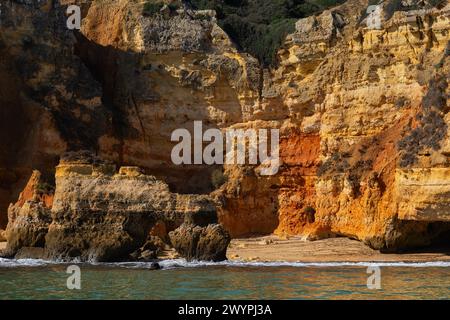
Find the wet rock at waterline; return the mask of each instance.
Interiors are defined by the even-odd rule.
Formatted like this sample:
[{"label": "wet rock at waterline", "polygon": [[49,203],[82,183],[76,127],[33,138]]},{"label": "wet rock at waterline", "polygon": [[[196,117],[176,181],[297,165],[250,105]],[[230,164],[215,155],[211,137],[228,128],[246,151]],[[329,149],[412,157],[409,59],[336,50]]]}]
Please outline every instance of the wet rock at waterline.
[{"label": "wet rock at waterline", "polygon": [[226,251],[231,239],[229,234],[220,224],[210,224],[204,227],[192,224],[187,224],[185,223],[174,231],[169,233],[172,244],[179,254],[188,260],[204,260],[221,261],[226,260]]}]

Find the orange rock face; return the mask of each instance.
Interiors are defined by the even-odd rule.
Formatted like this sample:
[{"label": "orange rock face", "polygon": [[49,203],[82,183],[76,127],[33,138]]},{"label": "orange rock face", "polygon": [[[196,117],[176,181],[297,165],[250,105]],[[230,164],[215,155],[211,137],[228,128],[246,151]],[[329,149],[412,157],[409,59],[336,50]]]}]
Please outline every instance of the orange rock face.
[{"label": "orange rock face", "polygon": [[[212,194],[217,200],[220,221],[233,237],[269,233],[301,235],[309,239],[334,236],[347,236],[361,240],[376,248],[386,249],[431,244],[450,230],[450,220],[446,211],[448,197],[447,170],[450,166],[449,60],[450,8],[448,4],[431,7],[390,12],[389,5],[383,6],[380,29],[368,28],[364,13],[368,5],[358,0],[349,0],[337,7],[298,21],[278,52],[276,66],[264,69],[255,58],[238,50],[212,16],[197,18],[183,10],[164,15],[142,16],[142,3],[122,0],[74,1],[82,6],[83,22],[79,33],[64,29],[63,11],[68,1],[55,1],[53,7],[9,2],[2,9],[8,19],[0,32],[0,102],[6,106],[0,118],[0,227],[5,225],[7,207],[25,186],[31,171],[37,168],[45,177],[53,175],[59,157],[63,152],[88,149],[119,166],[137,166],[167,183],[171,192],[186,194]],[[184,128],[193,134],[193,122],[200,120],[205,128],[280,129],[280,167],[276,176],[261,176],[258,165],[175,165],[171,160],[173,130]],[[217,171],[224,174],[222,181],[216,182]],[[22,196],[29,197],[31,192],[27,186]],[[406,192],[415,196],[410,202]]]},{"label": "orange rock face", "polygon": [[34,170],[26,186],[20,195],[16,203],[9,206],[8,211],[8,224],[5,232],[5,236],[8,243],[6,249],[6,256],[13,256],[20,247],[43,247],[45,243],[45,236],[48,230],[48,226],[51,220],[51,215],[50,211],[53,205],[54,191],[51,187],[44,182],[39,171]]},{"label": "orange rock face", "polygon": [[51,209],[53,202],[53,198],[54,196],[51,190],[45,190],[46,187],[41,178],[41,173],[38,171],[34,171],[23,191],[21,193],[15,205],[21,207],[27,200],[31,200],[41,202],[45,208]]},{"label": "orange rock face", "polygon": [[316,173],[319,164],[320,148],[320,135],[313,135],[300,134],[296,135],[292,135],[285,139],[282,139],[280,145],[280,154],[283,164],[283,169],[281,173],[279,194],[278,197],[280,205],[279,208],[279,224],[275,232],[281,234],[302,234],[307,227],[314,223],[316,190],[315,192]]},{"label": "orange rock face", "polygon": [[220,221],[231,233],[234,237],[275,232],[279,233],[296,234],[301,233],[305,227],[313,222],[314,218],[311,210],[314,206],[316,172],[319,162],[320,137],[314,134],[310,135],[299,133],[292,133],[288,136],[280,139],[280,160],[282,164],[278,175],[267,177],[263,177],[255,175],[252,168],[246,168],[238,170],[234,168],[229,169],[228,182],[225,189],[225,203],[220,214]]}]

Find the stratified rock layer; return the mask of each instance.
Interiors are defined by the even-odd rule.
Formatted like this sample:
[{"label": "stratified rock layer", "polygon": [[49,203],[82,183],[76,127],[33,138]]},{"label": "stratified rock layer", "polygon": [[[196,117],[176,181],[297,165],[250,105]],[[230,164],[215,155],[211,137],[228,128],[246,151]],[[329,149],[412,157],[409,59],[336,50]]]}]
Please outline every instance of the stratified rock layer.
[{"label": "stratified rock layer", "polygon": [[[189,221],[192,227],[207,228],[206,236],[213,234],[215,242],[198,246],[196,254],[206,260],[222,260],[227,258],[222,254],[230,241],[225,232],[222,241],[220,235],[209,232],[209,224],[217,221],[215,205],[207,196],[181,195],[171,193],[167,185],[152,176],[145,175],[136,167],[122,167],[116,175],[114,165],[90,160],[72,160],[62,160],[56,169],[56,187],[51,208],[46,208],[42,198],[25,199],[21,196],[17,204],[10,207],[10,219],[7,230],[8,243],[5,255],[25,257],[27,252],[36,253],[27,247],[42,248],[42,258],[68,260],[77,259],[83,261],[119,261],[132,259],[130,255],[142,246],[147,250],[146,241],[149,237],[153,226],[158,222],[163,223],[167,232],[181,225],[183,221]],[[35,187],[35,182],[39,181],[39,173],[35,172],[22,196]],[[180,255],[191,258],[188,252],[180,250]],[[218,253],[213,255],[216,244]],[[187,236],[184,241],[190,241]]]},{"label": "stratified rock layer", "polygon": [[399,219],[406,220],[433,221],[450,221],[450,168],[430,168],[428,169],[398,169],[396,172],[396,186],[398,206],[398,213]]},{"label": "stratified rock layer", "polygon": [[[318,15],[299,20],[279,51],[277,66],[264,70],[255,58],[238,50],[216,23],[213,12],[199,14],[183,9],[142,16],[142,2],[125,0],[43,1],[38,3],[11,1],[2,5],[0,44],[0,101],[4,110],[0,122],[0,209],[0,226],[6,226],[6,209],[24,187],[33,169],[39,169],[45,177],[51,177],[60,155],[65,151],[89,149],[121,166],[138,166],[166,183],[171,192],[210,194],[219,202],[218,220],[233,237],[262,233],[295,234],[311,239],[341,235],[359,239],[377,249],[393,249],[428,245],[450,230],[448,214],[449,122],[449,33],[450,8],[448,4],[433,6],[415,1],[395,12],[394,0],[383,1],[379,28],[367,28],[367,0],[352,0]],[[282,165],[276,176],[260,176],[254,166],[224,166],[225,183],[216,190],[211,177],[221,166],[177,166],[171,162],[171,133],[177,128],[186,128],[192,133],[194,120],[202,120],[204,128],[280,128],[280,153]],[[95,207],[83,203],[79,210],[111,210],[98,221],[110,221],[111,216],[124,217],[123,207],[112,208],[99,199],[109,192],[84,185],[95,200]],[[81,5],[83,18],[81,32],[66,29],[65,8],[71,2]],[[129,199],[139,213],[133,216],[138,223],[140,213],[151,209],[139,204],[139,190],[130,185]],[[97,178],[102,188],[109,188],[117,178]],[[65,192],[76,200],[75,187],[66,183]],[[54,230],[65,218],[57,209]],[[89,239],[87,228],[83,235]]]}]

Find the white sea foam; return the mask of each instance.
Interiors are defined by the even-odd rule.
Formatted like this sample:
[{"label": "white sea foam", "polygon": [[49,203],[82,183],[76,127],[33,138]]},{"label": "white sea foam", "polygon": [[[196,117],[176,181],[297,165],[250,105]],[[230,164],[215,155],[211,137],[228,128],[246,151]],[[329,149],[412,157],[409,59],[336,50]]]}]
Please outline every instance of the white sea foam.
[{"label": "white sea foam", "polygon": [[[175,259],[171,260],[163,260],[158,262],[163,269],[186,268],[215,267],[219,266],[230,267],[310,267],[314,268],[327,267],[367,267],[371,266],[386,267],[411,267],[415,268],[426,267],[450,267],[450,261],[414,262],[282,262],[265,262],[229,261],[218,262],[198,261],[191,261],[189,262],[184,259]],[[64,264],[68,264],[58,261],[48,261],[36,259],[6,259],[0,258],[0,268],[5,267],[40,267],[49,265]],[[146,269],[151,267],[151,262],[128,262],[108,263],[90,262],[82,264],[89,266],[117,267],[135,269]],[[77,262],[71,262],[72,264]]]},{"label": "white sea foam", "polygon": [[[316,262],[264,262],[230,261],[217,262],[201,261],[191,261],[189,262],[184,259],[175,259],[171,260],[163,260],[158,262],[163,269],[186,268],[191,268],[214,267],[220,266],[229,267],[317,267],[367,267],[371,266],[388,267],[450,267],[450,261],[417,262]],[[151,267],[151,263],[147,262],[122,262],[118,263],[93,263],[93,265],[103,266],[118,267],[137,269],[146,269]]]},{"label": "white sea foam", "polygon": [[174,260],[169,260],[161,261],[160,264],[163,268],[180,267],[196,267],[219,266],[242,267],[367,267],[371,266],[388,267],[450,267],[450,261],[417,262],[282,262],[284,261],[276,262],[258,262],[236,261],[211,262],[195,261],[187,262],[185,259],[178,259]]},{"label": "white sea foam", "polygon": [[56,264],[57,262],[46,261],[38,259],[8,259],[0,258],[0,267],[34,267],[43,266],[51,264]]}]

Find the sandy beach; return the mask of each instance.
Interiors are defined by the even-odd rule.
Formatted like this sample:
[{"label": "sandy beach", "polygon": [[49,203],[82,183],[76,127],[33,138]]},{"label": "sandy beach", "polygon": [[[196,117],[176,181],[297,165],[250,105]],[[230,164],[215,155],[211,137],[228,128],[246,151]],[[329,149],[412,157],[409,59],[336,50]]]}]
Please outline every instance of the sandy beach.
[{"label": "sandy beach", "polygon": [[[450,252],[434,250],[410,253],[394,254],[381,253],[372,249],[360,242],[346,238],[333,238],[315,241],[307,241],[303,240],[299,237],[292,237],[288,239],[283,239],[277,236],[271,235],[267,236],[232,240],[227,252],[227,256],[229,260],[251,261],[262,261],[266,262],[275,261],[298,262],[397,262],[401,261],[408,262],[450,261]],[[173,249],[165,253],[159,258],[168,259],[179,257]],[[0,242],[0,250],[6,249],[6,242]]]},{"label": "sandy beach", "polygon": [[415,253],[395,254],[386,254],[372,249],[361,242],[345,238],[334,238],[315,241],[307,241],[303,240],[299,237],[292,237],[288,239],[282,239],[276,236],[272,235],[271,236],[243,239],[234,239],[232,240],[227,253],[228,259],[232,260],[255,261],[276,261],[299,262],[396,262],[400,261],[407,262],[450,261],[450,252],[438,252],[430,250]]}]

